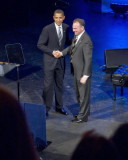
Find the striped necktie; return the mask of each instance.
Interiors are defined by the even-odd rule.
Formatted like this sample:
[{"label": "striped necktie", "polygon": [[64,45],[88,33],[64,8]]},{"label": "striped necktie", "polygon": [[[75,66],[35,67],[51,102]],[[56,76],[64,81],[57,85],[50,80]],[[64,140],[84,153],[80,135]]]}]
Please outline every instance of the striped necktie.
[{"label": "striped necktie", "polygon": [[61,31],[61,27],[59,25],[58,27],[58,33],[59,45],[61,45],[62,35]]},{"label": "striped necktie", "polygon": [[75,47],[77,40],[78,37],[75,37],[72,43],[71,52],[72,54],[74,47],[75,49]]}]

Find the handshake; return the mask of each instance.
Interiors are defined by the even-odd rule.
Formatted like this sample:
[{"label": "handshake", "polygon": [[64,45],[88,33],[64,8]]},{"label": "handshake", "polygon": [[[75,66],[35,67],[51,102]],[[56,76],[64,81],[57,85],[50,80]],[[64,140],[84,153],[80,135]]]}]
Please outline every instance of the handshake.
[{"label": "handshake", "polygon": [[52,53],[55,58],[59,58],[63,56],[62,52],[61,52],[58,50],[54,51],[52,52],[54,53]]}]

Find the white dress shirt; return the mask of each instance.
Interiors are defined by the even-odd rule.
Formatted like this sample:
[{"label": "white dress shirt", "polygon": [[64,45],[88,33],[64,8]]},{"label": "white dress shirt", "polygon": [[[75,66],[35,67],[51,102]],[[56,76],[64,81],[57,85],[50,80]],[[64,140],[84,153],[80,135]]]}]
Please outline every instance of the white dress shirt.
[{"label": "white dress shirt", "polygon": [[82,33],[75,37],[77,37],[77,40],[75,44],[77,44],[77,43],[85,31],[85,29]]},{"label": "white dress shirt", "polygon": [[60,26],[60,29],[62,37],[63,37],[63,34],[62,23],[59,27],[55,22],[56,32],[57,30],[57,36],[59,33],[59,28]]}]

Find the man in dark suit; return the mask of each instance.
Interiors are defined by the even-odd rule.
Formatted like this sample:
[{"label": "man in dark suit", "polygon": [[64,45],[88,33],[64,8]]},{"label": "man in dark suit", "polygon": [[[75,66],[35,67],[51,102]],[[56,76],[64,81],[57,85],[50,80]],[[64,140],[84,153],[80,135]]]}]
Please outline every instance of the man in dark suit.
[{"label": "man in dark suit", "polygon": [[83,122],[87,122],[88,118],[88,116],[90,113],[90,87],[91,79],[92,53],[92,49],[93,47],[92,42],[88,34],[86,33],[85,28],[85,23],[83,19],[75,19],[73,22],[73,31],[75,35],[75,36],[72,42],[72,45],[62,51],[63,52],[56,51],[54,54],[55,57],[58,58],[62,56],[65,56],[68,52],[70,55],[70,61],[72,65],[73,69],[74,78],[76,93],[77,100],[80,107],[80,109],[78,115],[76,115],[72,121],[72,122],[76,122],[78,123]]},{"label": "man in dark suit", "polygon": [[53,104],[53,97],[55,94],[55,108],[56,112],[58,112],[62,114],[67,115],[67,112],[64,110],[63,105],[63,88],[64,68],[64,58],[62,57],[58,59],[56,59],[53,55],[53,53],[57,50],[58,50],[62,51],[66,42],[68,39],[68,33],[69,27],[67,24],[63,23],[64,18],[65,20],[64,12],[61,10],[55,10],[53,15],[54,23],[51,24],[44,27],[38,41],[37,46],[44,54],[43,54],[44,74],[43,93],[43,101],[46,107],[46,116],[48,116],[48,112]]}]

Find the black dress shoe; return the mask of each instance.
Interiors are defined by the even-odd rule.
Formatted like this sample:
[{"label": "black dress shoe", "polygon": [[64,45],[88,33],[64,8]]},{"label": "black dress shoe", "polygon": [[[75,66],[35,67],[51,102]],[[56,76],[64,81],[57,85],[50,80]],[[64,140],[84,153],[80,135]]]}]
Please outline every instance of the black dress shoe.
[{"label": "black dress shoe", "polygon": [[71,120],[71,122],[77,123],[81,123],[85,121],[82,120],[77,118],[73,118],[75,119]]},{"label": "black dress shoe", "polygon": [[83,119],[73,118],[75,119],[71,120],[71,122],[80,123],[87,122],[88,120],[89,119],[81,120]]},{"label": "black dress shoe", "polygon": [[46,118],[50,117],[49,116],[49,113],[47,111],[46,113]]},{"label": "black dress shoe", "polygon": [[46,118],[50,117],[49,116],[49,112],[51,107],[47,106],[46,107]]},{"label": "black dress shoe", "polygon": [[78,120],[75,116],[74,119],[71,120],[71,122],[76,122]]},{"label": "black dress shoe", "polygon": [[77,114],[72,117],[77,118],[78,114]]},{"label": "black dress shoe", "polygon": [[63,108],[57,108],[55,109],[56,111],[57,112],[64,115],[68,115],[67,111]]}]

